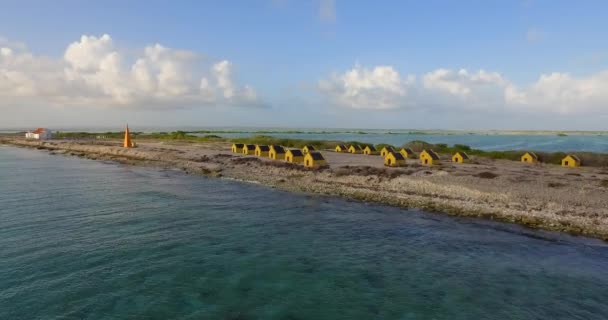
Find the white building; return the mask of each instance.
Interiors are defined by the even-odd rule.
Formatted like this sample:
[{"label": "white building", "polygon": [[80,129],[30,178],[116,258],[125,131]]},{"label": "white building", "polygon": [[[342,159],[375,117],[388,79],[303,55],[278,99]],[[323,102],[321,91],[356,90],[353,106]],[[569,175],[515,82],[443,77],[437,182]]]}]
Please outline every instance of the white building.
[{"label": "white building", "polygon": [[34,131],[25,133],[25,138],[28,139],[34,139],[38,140],[51,139],[52,137],[52,131],[45,128],[39,128]]}]

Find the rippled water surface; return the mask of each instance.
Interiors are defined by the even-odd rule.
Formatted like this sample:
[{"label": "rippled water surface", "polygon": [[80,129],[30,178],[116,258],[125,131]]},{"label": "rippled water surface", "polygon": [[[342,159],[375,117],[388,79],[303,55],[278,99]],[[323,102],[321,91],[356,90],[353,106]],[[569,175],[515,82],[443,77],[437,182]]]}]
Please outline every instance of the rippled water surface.
[{"label": "rippled water surface", "polygon": [[514,226],[340,200],[287,193],[254,185],[184,175],[178,172],[132,167],[53,155],[37,151],[0,146],[0,319],[608,319],[608,249],[603,242],[528,230]]}]

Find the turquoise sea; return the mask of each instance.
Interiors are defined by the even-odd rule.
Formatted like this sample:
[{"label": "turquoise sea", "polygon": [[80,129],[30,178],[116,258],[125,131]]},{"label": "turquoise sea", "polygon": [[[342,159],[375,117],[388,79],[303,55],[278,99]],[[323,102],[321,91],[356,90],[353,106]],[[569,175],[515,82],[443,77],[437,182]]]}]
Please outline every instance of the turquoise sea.
[{"label": "turquoise sea", "polygon": [[49,154],[41,151],[0,146],[0,319],[550,319],[608,319],[608,245],[600,241],[526,229],[518,226],[350,201],[337,198],[288,193],[253,184],[191,176],[175,171],[134,167]]}]

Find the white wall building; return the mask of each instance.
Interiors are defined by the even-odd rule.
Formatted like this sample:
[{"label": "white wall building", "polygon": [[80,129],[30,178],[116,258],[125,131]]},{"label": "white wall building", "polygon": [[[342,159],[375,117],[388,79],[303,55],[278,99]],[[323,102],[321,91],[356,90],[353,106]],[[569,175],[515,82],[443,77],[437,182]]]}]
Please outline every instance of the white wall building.
[{"label": "white wall building", "polygon": [[52,137],[52,131],[45,128],[39,128],[34,131],[25,133],[25,138],[28,139],[34,139],[38,140],[51,139]]}]

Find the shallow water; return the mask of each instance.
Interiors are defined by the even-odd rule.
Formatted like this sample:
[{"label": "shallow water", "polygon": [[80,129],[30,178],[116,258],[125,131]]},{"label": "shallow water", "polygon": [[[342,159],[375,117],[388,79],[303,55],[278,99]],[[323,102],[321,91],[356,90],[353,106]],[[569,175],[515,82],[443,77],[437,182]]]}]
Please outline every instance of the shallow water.
[{"label": "shallow water", "polygon": [[[468,145],[473,148],[490,151],[517,150],[527,150],[551,152],[565,152],[584,151],[604,153],[608,153],[608,136],[580,135],[565,136],[549,135],[484,135],[476,134],[472,135],[466,134],[392,134],[370,132],[366,134],[346,133],[263,133],[265,135],[283,138],[299,139],[322,140],[353,141],[376,144],[384,143],[399,146],[411,141],[419,140],[431,143],[462,144]],[[217,135],[228,138],[248,137],[256,134],[248,133],[223,133]],[[198,134],[203,136],[206,134]]]},{"label": "shallow water", "polygon": [[0,319],[608,319],[608,247],[601,241],[530,230],[510,225],[361,203],[332,198],[286,193],[261,186],[185,175],[178,172],[134,167],[52,155],[40,151],[0,146]]}]

